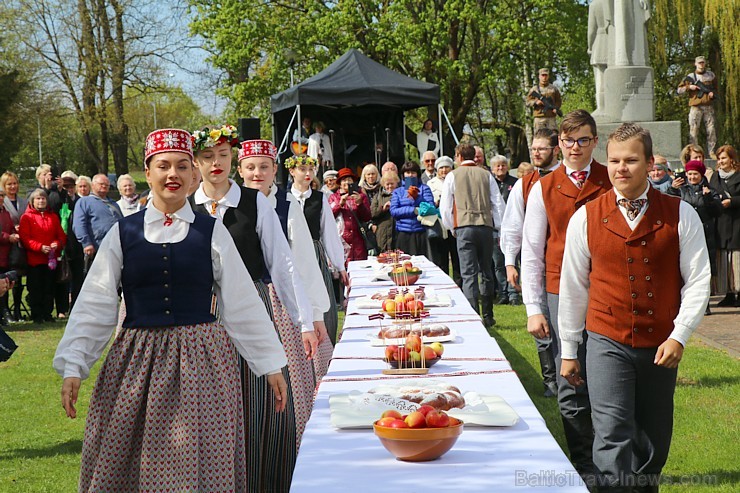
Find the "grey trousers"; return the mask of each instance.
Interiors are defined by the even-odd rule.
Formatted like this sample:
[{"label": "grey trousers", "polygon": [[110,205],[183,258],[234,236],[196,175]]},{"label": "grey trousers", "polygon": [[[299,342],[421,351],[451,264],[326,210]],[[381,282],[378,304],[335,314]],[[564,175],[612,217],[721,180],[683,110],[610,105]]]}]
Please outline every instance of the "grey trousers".
[{"label": "grey trousers", "polygon": [[[463,294],[477,313],[479,296],[490,297],[494,295],[494,281],[492,269],[493,237],[493,228],[485,226],[468,226],[455,229],[455,233],[461,274],[463,283],[462,288]],[[478,276],[479,272],[481,276],[481,285],[479,290],[478,283]]]},{"label": "grey trousers", "polygon": [[581,376],[587,383],[578,387],[571,386],[567,380],[560,375],[562,361],[558,327],[558,311],[559,295],[547,293],[552,339],[552,348],[554,352],[557,372],[558,402],[571,461],[578,472],[582,475],[589,475],[595,472],[592,456],[593,440],[593,427],[591,419],[591,408],[589,400],[589,390],[591,386],[587,370],[586,345],[588,335],[584,331],[584,343],[579,346],[578,353],[578,358],[581,368]]},{"label": "grey trousers", "polygon": [[604,486],[643,486],[659,484],[659,476],[668,456],[672,436],[674,400],[677,370],[658,366],[653,363],[657,348],[634,348],[624,345],[597,333],[589,333],[587,344],[587,362],[589,369],[589,383],[594,431],[593,461],[598,471],[599,482]]}]

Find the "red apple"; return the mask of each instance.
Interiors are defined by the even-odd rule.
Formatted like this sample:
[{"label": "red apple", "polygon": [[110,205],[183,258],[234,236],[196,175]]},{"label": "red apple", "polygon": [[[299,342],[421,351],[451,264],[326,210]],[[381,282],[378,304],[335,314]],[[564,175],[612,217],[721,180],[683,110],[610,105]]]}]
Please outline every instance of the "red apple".
[{"label": "red apple", "polygon": [[449,419],[449,426],[456,426],[460,424],[462,422],[458,419],[450,416]]},{"label": "red apple", "polygon": [[447,414],[442,411],[433,410],[429,412],[426,416],[425,422],[427,427],[441,428],[449,426],[449,418]]},{"label": "red apple", "polygon": [[422,413],[418,411],[414,411],[408,415],[405,421],[409,428],[422,428],[426,426],[426,418]]},{"label": "red apple", "polygon": [[384,417],[382,418],[376,422],[376,425],[386,427],[390,427],[393,422],[397,420],[396,418],[392,417]]},{"label": "red apple", "polygon": [[400,419],[394,419],[390,425],[391,428],[407,428],[409,427],[406,422]]},{"label": "red apple", "polygon": [[438,356],[436,352],[429,346],[424,346],[422,349],[421,357],[426,360],[436,359]]},{"label": "red apple", "polygon": [[391,410],[386,410],[381,416],[381,418],[387,418],[389,417],[397,419],[401,419],[402,417],[401,413],[398,411],[394,409],[389,409]]},{"label": "red apple", "polygon": [[382,304],[382,308],[383,310],[388,312],[393,311],[395,311],[395,307],[396,303],[393,299],[385,299]]},{"label": "red apple", "polygon": [[407,302],[414,300],[416,299],[412,293],[406,293],[404,296],[404,300]]},{"label": "red apple", "polygon": [[407,270],[411,270],[409,269],[413,268],[413,263],[410,261],[405,261],[404,263],[403,261],[403,267]]},{"label": "red apple", "polygon": [[385,359],[389,361],[393,360],[393,358],[395,354],[398,349],[398,345],[390,345],[385,348]]},{"label": "red apple", "polygon": [[413,351],[420,352],[421,350],[421,340],[418,334],[411,334],[407,336],[405,346],[409,351]]},{"label": "red apple", "polygon": [[430,411],[434,411],[436,409],[432,406],[428,405],[421,405],[417,410],[417,411],[422,413],[425,417]]}]

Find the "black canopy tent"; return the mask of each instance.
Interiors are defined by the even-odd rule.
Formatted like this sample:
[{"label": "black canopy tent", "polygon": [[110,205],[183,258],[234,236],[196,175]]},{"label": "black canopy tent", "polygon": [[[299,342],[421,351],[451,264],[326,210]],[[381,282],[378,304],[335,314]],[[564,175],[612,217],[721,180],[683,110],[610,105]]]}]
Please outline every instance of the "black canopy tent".
[{"label": "black canopy tent", "polygon": [[[395,162],[404,162],[404,111],[422,106],[439,105],[440,91],[437,85],[413,79],[393,71],[369,58],[356,49],[351,49],[318,74],[282,92],[271,97],[274,137],[281,151],[288,154],[294,131],[299,128],[303,117],[310,117],[313,122],[322,121],[326,127],[326,131],[333,131],[335,167],[357,166],[365,162],[375,162],[375,144],[382,144],[383,149],[380,153],[380,164],[388,157]],[[441,128],[442,108],[437,128]]]}]

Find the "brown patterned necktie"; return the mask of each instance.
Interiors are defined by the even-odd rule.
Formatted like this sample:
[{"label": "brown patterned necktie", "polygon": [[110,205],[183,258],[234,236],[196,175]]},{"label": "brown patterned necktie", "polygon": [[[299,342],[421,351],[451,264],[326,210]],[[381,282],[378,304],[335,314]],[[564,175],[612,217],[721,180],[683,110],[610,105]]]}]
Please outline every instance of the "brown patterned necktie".
[{"label": "brown patterned necktie", "polygon": [[216,215],[217,207],[218,209],[218,204],[216,201],[212,201],[211,204],[211,215]]},{"label": "brown patterned necktie", "polygon": [[583,170],[579,171],[575,171],[571,173],[571,175],[576,181],[575,185],[580,189],[582,188],[584,183],[585,183],[587,176],[587,172]]},{"label": "brown patterned necktie", "polygon": [[647,199],[640,199],[630,200],[623,198],[618,200],[618,204],[625,209],[628,217],[631,221],[635,219],[639,214],[642,209],[647,202]]}]

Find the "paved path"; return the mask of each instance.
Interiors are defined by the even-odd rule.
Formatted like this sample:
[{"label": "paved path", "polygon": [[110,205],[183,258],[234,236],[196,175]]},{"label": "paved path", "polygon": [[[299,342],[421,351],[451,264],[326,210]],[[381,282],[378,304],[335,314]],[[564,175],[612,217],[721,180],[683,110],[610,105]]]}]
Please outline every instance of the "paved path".
[{"label": "paved path", "polygon": [[720,308],[716,308],[716,304],[724,297],[720,296],[712,296],[710,303],[710,308],[713,315],[705,316],[701,324],[694,334],[694,337],[708,345],[725,351],[735,358],[740,358],[740,307]]}]

